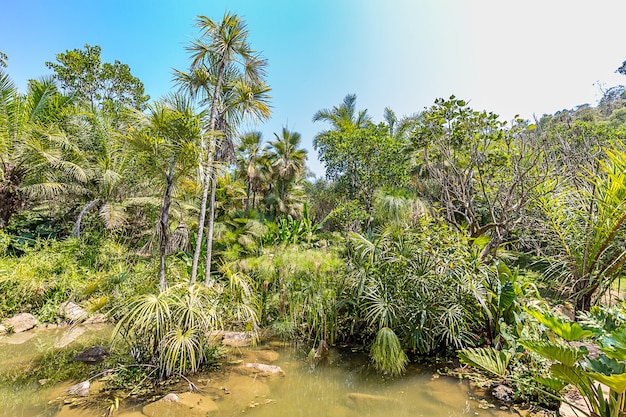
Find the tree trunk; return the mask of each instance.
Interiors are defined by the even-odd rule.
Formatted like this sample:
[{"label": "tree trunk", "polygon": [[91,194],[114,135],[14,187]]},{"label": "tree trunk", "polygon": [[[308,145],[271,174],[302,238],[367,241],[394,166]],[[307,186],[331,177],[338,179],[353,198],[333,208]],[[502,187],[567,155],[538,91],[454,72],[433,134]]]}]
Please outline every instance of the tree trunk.
[{"label": "tree trunk", "polygon": [[72,230],[72,236],[78,238],[80,237],[81,225],[82,219],[86,213],[94,207],[100,200],[101,199],[97,198],[88,202],[83,208],[79,214],[79,215],[76,221]]},{"label": "tree trunk", "polygon": [[208,286],[211,282],[211,274],[212,252],[212,240],[214,228],[215,205],[216,195],[216,173],[217,171],[214,166],[211,170],[211,186],[210,205],[209,222],[207,234],[207,244],[205,264],[205,285]]},{"label": "tree trunk", "polygon": [[245,209],[246,217],[248,217],[249,213],[249,203],[251,191],[251,181],[249,178],[248,181],[246,192],[246,200]]},{"label": "tree trunk", "polygon": [[165,258],[168,245],[169,233],[169,227],[168,223],[169,211],[171,204],[171,195],[173,186],[173,182],[175,163],[173,157],[170,163],[170,165],[168,174],[166,178],[166,187],[163,199],[159,223],[159,289],[161,292],[165,290],[166,285],[165,274]]},{"label": "tree trunk", "polygon": [[197,273],[203,235],[206,212],[206,205],[208,198],[209,182],[213,176],[211,170],[214,154],[214,131],[216,126],[218,101],[222,86],[225,69],[225,58],[224,55],[220,61],[217,79],[211,105],[209,133],[209,142],[208,147],[204,143],[203,150],[207,152],[206,161],[203,168],[203,187],[202,200],[199,217],[197,238],[192,265],[192,270],[190,279],[190,283],[195,283],[197,277]]}]

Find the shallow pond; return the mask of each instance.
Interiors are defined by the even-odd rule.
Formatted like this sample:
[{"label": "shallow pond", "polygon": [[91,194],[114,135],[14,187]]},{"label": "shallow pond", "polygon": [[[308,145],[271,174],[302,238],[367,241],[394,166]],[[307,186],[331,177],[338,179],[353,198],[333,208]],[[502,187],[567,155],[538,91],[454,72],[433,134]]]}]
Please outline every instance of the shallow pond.
[{"label": "shallow pond", "polygon": [[[371,369],[366,358],[357,355],[333,353],[328,362],[314,368],[307,363],[302,352],[291,347],[274,344],[250,348],[233,348],[226,364],[217,372],[195,377],[193,381],[201,392],[194,394],[183,394],[188,402],[207,405],[210,417],[219,417],[239,415],[285,417],[327,416],[331,417],[434,416],[442,417],[465,416],[504,417],[518,414],[496,408],[488,408],[485,403],[472,399],[467,382],[450,377],[440,376],[425,368],[410,365],[404,377],[390,379],[382,377]],[[72,407],[58,400],[69,386],[78,380],[54,385],[34,383],[27,386],[16,387],[9,384],[0,387],[0,397],[3,401],[0,417],[93,417],[106,415],[110,402],[91,408]],[[64,337],[64,329],[55,329],[0,337],[0,368],[4,371],[13,369],[17,372],[49,350]],[[145,404],[130,404],[122,402],[119,409],[111,414],[122,417],[141,417],[145,415],[180,417],[207,414],[199,408],[186,412],[180,404],[160,402],[156,407],[144,408]],[[251,372],[246,363],[261,363],[281,366],[285,373],[281,376],[268,376]],[[106,329],[86,331],[93,337],[106,337]],[[175,392],[183,393],[186,387],[181,385]]]}]

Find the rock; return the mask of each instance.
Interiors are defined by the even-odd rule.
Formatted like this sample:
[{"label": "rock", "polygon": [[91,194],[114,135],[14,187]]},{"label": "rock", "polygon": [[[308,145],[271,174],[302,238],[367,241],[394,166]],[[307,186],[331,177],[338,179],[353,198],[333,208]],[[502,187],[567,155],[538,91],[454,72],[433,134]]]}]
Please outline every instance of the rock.
[{"label": "rock", "polygon": [[68,394],[72,395],[73,396],[78,396],[85,397],[89,395],[90,385],[90,384],[89,380],[87,380],[74,385],[67,389]]},{"label": "rock", "polygon": [[222,344],[227,346],[238,347],[244,347],[253,345],[256,341],[256,336],[251,332],[235,332],[230,331],[222,333]]},{"label": "rock", "polygon": [[85,333],[85,329],[82,327],[69,327],[62,335],[62,336],[54,342],[54,347],[58,349],[66,347],[76,340]]},{"label": "rock", "polygon": [[45,385],[51,381],[51,379],[39,379],[38,382],[40,385],[41,386]]},{"label": "rock", "polygon": [[82,308],[77,304],[71,301],[69,301],[61,304],[59,308],[59,314],[62,318],[66,318],[72,323],[77,323],[81,322],[86,319],[88,315],[87,311]]},{"label": "rock", "polygon": [[284,376],[285,374],[281,367],[274,365],[269,365],[258,363],[246,363],[245,366],[246,369],[252,370],[252,372],[259,373],[266,376],[273,375],[279,375]]},{"label": "rock", "polygon": [[107,319],[106,315],[102,314],[95,314],[95,315],[86,319],[83,323],[86,324],[91,324],[106,323]]},{"label": "rock", "polygon": [[3,324],[8,330],[14,333],[20,333],[34,328],[37,324],[37,320],[32,314],[28,313],[20,313],[4,321]]},{"label": "rock", "polygon": [[491,395],[497,400],[503,403],[507,404],[511,404],[515,398],[515,394],[512,388],[502,384],[494,383],[491,388]]},{"label": "rock", "polygon": [[144,406],[142,412],[148,417],[171,417],[175,416],[196,417],[205,417],[219,410],[214,401],[201,394],[187,392],[182,394],[175,394],[171,393],[156,402]]},{"label": "rock", "polygon": [[109,352],[104,349],[103,347],[99,346],[94,346],[89,348],[73,358],[74,361],[78,361],[89,364],[97,364],[105,359],[109,356]]}]

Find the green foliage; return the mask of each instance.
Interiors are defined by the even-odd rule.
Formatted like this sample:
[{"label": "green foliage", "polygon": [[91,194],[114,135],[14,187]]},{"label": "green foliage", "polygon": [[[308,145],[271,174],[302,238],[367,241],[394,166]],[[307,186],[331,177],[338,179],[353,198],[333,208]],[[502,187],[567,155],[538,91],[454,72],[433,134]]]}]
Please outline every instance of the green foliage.
[{"label": "green foliage", "polygon": [[551,330],[560,337],[567,341],[574,341],[589,338],[593,333],[589,330],[584,330],[578,323],[574,322],[566,321],[552,315],[542,313],[536,310],[527,309],[526,311]]},{"label": "green foliage", "polygon": [[421,218],[418,229],[388,229],[370,238],[353,233],[350,242],[347,276],[349,285],[343,295],[347,318],[356,322],[365,335],[376,333],[383,327],[390,327],[399,338],[403,345],[420,354],[432,354],[447,348],[460,348],[472,344],[471,336],[480,326],[485,317],[483,284],[486,276],[490,273],[488,268],[472,264],[473,259],[462,236],[426,216]]},{"label": "green foliage", "polygon": [[320,159],[325,165],[327,178],[334,180],[337,189],[347,195],[348,199],[357,200],[371,214],[375,190],[381,187],[402,188],[408,184],[408,155],[404,138],[392,136],[389,127],[384,124],[376,125],[370,122],[363,112],[356,120],[354,113],[355,96],[347,96],[342,105],[331,110],[322,110],[315,115],[314,121],[327,121],[331,123],[332,129],[319,133],[314,140],[314,146],[320,155]]},{"label": "green foliage", "polygon": [[109,110],[119,111],[126,105],[142,110],[149,98],[144,93],[144,87],[141,81],[132,75],[129,66],[118,61],[112,63],[102,63],[100,55],[102,47],[85,44],[84,50],[79,49],[69,50],[56,56],[57,63],[46,62],[46,66],[54,71],[57,78],[68,92],[75,95],[88,102],[93,106],[97,104]]},{"label": "green foliage", "polygon": [[493,348],[466,348],[458,351],[458,356],[461,362],[490,373],[501,378],[506,378],[507,370],[513,356],[512,351],[507,351],[497,350]]},{"label": "green foliage", "polygon": [[339,296],[343,289],[344,281],[339,273],[343,264],[338,255],[332,248],[318,249],[292,245],[265,248],[262,256],[238,260],[230,266],[233,270],[242,272],[254,279],[257,290],[260,296],[260,313],[261,323],[270,325],[282,334],[319,340],[323,339],[332,344],[336,340],[338,332],[343,330],[338,322]]},{"label": "green foliage", "polygon": [[[608,356],[604,351],[614,352],[611,345],[611,337],[598,337],[603,333],[607,335],[623,333],[625,324],[621,322],[616,328],[614,321],[605,321],[609,326],[602,331],[596,327],[594,332],[576,329],[571,331],[576,323],[567,323],[545,314],[534,312],[532,315],[561,338],[556,340],[545,342],[523,340],[519,342],[528,349],[553,362],[550,368],[551,378],[537,380],[549,387],[557,386],[557,381],[574,385],[585,398],[591,409],[582,411],[587,416],[614,417],[621,415],[626,409],[625,397],[626,387],[626,357],[617,358]],[[575,348],[569,345],[563,344],[562,340],[568,341],[567,337],[591,337],[595,332],[596,336],[594,340],[603,352],[596,358],[591,358],[587,349],[583,347]],[[607,398],[603,392],[600,384],[606,385],[610,391]],[[570,324],[571,328],[565,325]]]},{"label": "green foliage", "polygon": [[174,374],[195,373],[208,359],[206,355],[209,350],[209,333],[220,327],[220,320],[216,308],[216,296],[210,289],[197,284],[189,286],[183,284],[172,286],[157,294],[146,294],[138,296],[132,301],[116,325],[113,337],[114,343],[126,342],[141,362],[156,365],[161,377],[168,377]]},{"label": "green foliage", "polygon": [[377,369],[382,372],[388,373],[393,376],[401,374],[405,369],[408,359],[402,348],[401,343],[396,334],[389,327],[382,327],[378,332],[375,340],[370,349],[370,355]]},{"label": "green foliage", "polygon": [[480,254],[482,258],[493,255],[522,218],[523,209],[536,197],[544,175],[542,171],[543,149],[539,146],[534,146],[532,128],[519,118],[511,128],[495,114],[487,111],[475,111],[464,101],[453,96],[446,100],[437,98],[434,105],[421,113],[411,134],[411,139],[415,160],[415,180],[423,198],[434,202],[446,220],[473,239],[483,236],[490,238]]}]

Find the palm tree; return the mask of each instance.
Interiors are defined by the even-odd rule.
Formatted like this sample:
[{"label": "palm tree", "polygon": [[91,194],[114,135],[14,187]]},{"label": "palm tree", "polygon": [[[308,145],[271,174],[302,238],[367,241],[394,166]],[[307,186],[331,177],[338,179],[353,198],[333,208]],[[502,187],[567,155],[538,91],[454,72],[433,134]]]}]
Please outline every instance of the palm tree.
[{"label": "palm tree", "polygon": [[280,196],[281,200],[285,200],[286,184],[302,174],[305,168],[305,162],[307,158],[306,150],[299,148],[301,141],[301,135],[297,132],[291,132],[284,126],[280,136],[275,133],[276,140],[270,142],[271,148],[270,152],[273,154],[273,166],[276,170],[280,179]]},{"label": "palm tree", "polygon": [[30,81],[27,92],[22,96],[8,75],[0,68],[0,228],[4,228],[12,215],[25,205],[27,196],[46,199],[64,192],[77,182],[82,183],[87,182],[87,174],[77,161],[78,150],[76,145],[64,131],[63,126],[73,109],[71,97],[62,95],[51,78]]},{"label": "palm tree", "polygon": [[[239,176],[244,179],[246,186],[246,199],[245,206],[246,216],[249,214],[250,198],[256,183],[258,181],[260,173],[260,167],[259,163],[265,150],[262,144],[262,133],[258,132],[249,132],[239,136],[239,142],[236,147],[237,153],[237,159],[239,170]],[[254,206],[254,196],[253,198],[253,208]]]},{"label": "palm tree", "polygon": [[351,155],[347,158],[341,158],[340,164],[342,168],[334,168],[328,162],[332,157],[327,159],[329,154],[332,154],[334,149],[338,149],[345,142],[342,136],[347,134],[351,134],[360,129],[367,127],[371,122],[371,117],[367,114],[367,110],[356,111],[356,95],[350,93],[344,99],[341,105],[328,109],[319,110],[313,117],[313,122],[322,121],[330,123],[331,129],[322,131],[315,136],[313,142],[314,147],[318,152],[322,161],[326,164],[327,171],[327,175],[332,176],[333,170],[343,170],[347,176],[349,185],[349,193],[350,199],[354,197],[355,191],[358,187],[358,163]]},{"label": "palm tree", "polygon": [[313,122],[322,121],[330,122],[333,130],[340,131],[346,131],[352,129],[356,129],[364,127],[371,121],[371,117],[367,114],[367,110],[363,110],[356,113],[356,94],[350,94],[345,96],[344,100],[340,106],[336,106],[331,109],[324,109],[317,111],[313,117]]},{"label": "palm tree", "polygon": [[169,241],[169,225],[168,220],[173,188],[176,186],[177,181],[187,175],[196,166],[197,156],[197,143],[201,133],[201,114],[196,114],[190,101],[182,95],[169,95],[164,100],[148,106],[148,113],[135,112],[137,126],[131,130],[128,136],[129,142],[137,149],[147,152],[151,157],[151,161],[164,179],[165,187],[163,194],[158,228],[160,261],[159,276],[159,285],[162,292],[165,288],[165,257]]},{"label": "palm tree", "polygon": [[[248,44],[248,30],[243,20],[234,14],[226,13],[220,23],[205,16],[199,16],[196,23],[202,34],[201,38],[194,40],[188,48],[191,54],[192,62],[189,73],[177,71],[174,77],[179,84],[193,95],[201,95],[210,112],[207,134],[208,141],[203,139],[201,143],[202,157],[202,176],[203,186],[197,238],[192,265],[191,282],[195,282],[196,279],[206,213],[206,207],[209,196],[209,186],[211,186],[211,208],[214,204],[216,172],[214,165],[217,147],[218,131],[223,134],[228,126],[233,127],[239,120],[229,117],[229,95],[246,100],[234,100],[239,103],[261,102],[253,97],[256,91],[260,97],[265,97],[269,89],[263,82],[265,62]],[[207,239],[207,254],[205,279],[207,283],[210,279],[211,249],[214,209],[213,207],[209,216],[209,227]],[[269,108],[263,103],[259,106],[239,106],[240,112],[234,111],[235,115],[242,116],[252,109],[263,117],[269,117]]]}]

